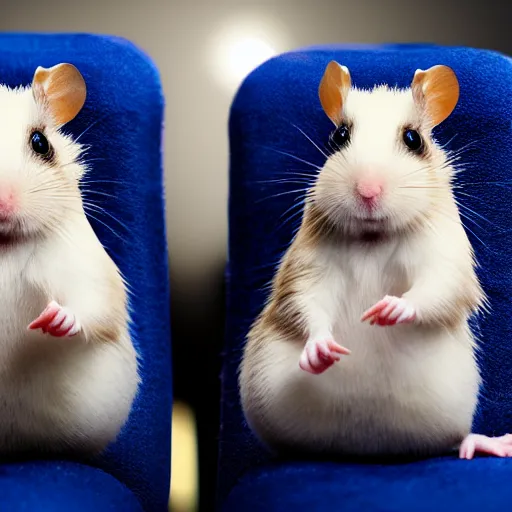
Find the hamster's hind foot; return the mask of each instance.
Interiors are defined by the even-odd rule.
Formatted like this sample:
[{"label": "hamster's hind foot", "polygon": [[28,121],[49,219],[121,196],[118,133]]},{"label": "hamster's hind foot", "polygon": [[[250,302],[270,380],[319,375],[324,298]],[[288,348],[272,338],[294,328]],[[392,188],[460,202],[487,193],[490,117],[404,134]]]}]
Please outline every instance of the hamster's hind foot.
[{"label": "hamster's hind foot", "polygon": [[300,358],[299,365],[302,370],[316,375],[324,372],[336,362],[340,360],[341,355],[350,355],[350,350],[340,345],[331,339],[327,338],[319,338],[310,340],[307,342]]},{"label": "hamster's hind foot", "polygon": [[512,434],[508,434],[498,437],[490,437],[478,434],[470,434],[465,438],[460,447],[459,452],[459,458],[464,459],[472,459],[475,454],[479,453],[501,457],[512,457]]},{"label": "hamster's hind foot", "polygon": [[369,320],[371,325],[389,326],[404,323],[410,323],[414,321],[416,317],[416,313],[414,307],[409,304],[405,299],[392,296],[385,296],[384,298],[362,314],[361,321],[364,322]]},{"label": "hamster's hind foot", "polygon": [[51,301],[44,311],[28,326],[28,329],[33,330],[41,329],[43,333],[47,333],[56,337],[73,336],[80,332],[81,327],[73,312],[54,301]]}]

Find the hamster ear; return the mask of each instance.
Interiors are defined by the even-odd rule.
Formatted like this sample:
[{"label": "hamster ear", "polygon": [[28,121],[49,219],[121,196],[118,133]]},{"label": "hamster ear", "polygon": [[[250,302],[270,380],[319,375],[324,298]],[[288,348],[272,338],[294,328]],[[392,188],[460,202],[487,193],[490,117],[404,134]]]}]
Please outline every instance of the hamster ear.
[{"label": "hamster ear", "polygon": [[425,70],[416,70],[411,87],[414,100],[419,107],[427,114],[434,126],[436,126],[445,120],[452,112],[456,106],[459,98],[459,84],[456,76],[453,70],[447,66],[443,65],[437,65]]},{"label": "hamster ear", "polygon": [[351,87],[351,79],[349,71],[347,67],[341,65],[335,61],[330,61],[325,70],[319,86],[319,96],[322,107],[324,111],[331,121],[337,126],[342,123],[342,108]]},{"label": "hamster ear", "polygon": [[84,79],[76,67],[70,64],[62,63],[48,69],[40,67],[36,68],[32,83],[32,88],[34,96],[37,102],[42,102],[46,103],[56,123],[61,126],[72,120],[80,111],[85,103],[86,95],[86,87]]}]

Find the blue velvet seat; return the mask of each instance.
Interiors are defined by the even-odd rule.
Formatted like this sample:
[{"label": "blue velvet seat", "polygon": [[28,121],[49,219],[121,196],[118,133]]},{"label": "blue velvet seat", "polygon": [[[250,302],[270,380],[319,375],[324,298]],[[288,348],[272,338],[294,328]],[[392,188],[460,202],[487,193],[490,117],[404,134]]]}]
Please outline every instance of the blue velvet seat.
[{"label": "blue velvet seat", "polygon": [[354,85],[368,88],[379,83],[409,87],[415,70],[438,64],[450,65],[458,75],[461,88],[460,102],[453,113],[435,132],[438,141],[450,150],[460,150],[465,170],[457,176],[456,198],[465,205],[465,225],[480,264],[479,275],[491,302],[492,312],[473,325],[480,335],[482,346],[479,358],[484,380],[479,406],[474,421],[474,431],[496,436],[512,430],[512,224],[510,213],[512,206],[512,61],[506,56],[486,50],[425,45],[318,46],[281,55],[260,66],[243,83],[232,105],[229,128],[231,153],[229,223],[229,262],[227,270],[228,312],[222,381],[222,410],[220,444],[219,507],[231,512],[307,510],[312,511],[401,511],[423,510],[454,511],[509,510],[512,496],[512,459],[481,458],[462,462],[454,455],[431,460],[370,462],[340,460],[318,461],[273,459],[257,441],[245,423],[239,401],[237,374],[246,332],[262,307],[278,260],[288,246],[300,222],[301,202],[305,192],[303,181],[293,182],[296,173],[311,175],[326,159],[307,138],[325,148],[332,127],[318,101],[318,85],[327,64],[332,58],[349,67]]},{"label": "blue velvet seat", "polygon": [[91,168],[83,187],[86,200],[98,206],[89,210],[91,223],[105,246],[120,268],[132,290],[133,334],[141,360],[143,382],[129,419],[119,438],[100,459],[92,461],[30,461],[0,464],[0,510],[12,512],[30,510],[53,511],[167,511],[170,470],[171,379],[168,268],[162,183],[162,141],[163,95],[157,70],[148,57],[130,43],[119,38],[77,34],[44,35],[36,34],[1,34],[0,39],[0,82],[9,86],[28,85],[37,66],[49,67],[61,62],[71,62],[82,72],[88,87],[87,99],[83,110],[65,129],[90,147],[87,157]]}]

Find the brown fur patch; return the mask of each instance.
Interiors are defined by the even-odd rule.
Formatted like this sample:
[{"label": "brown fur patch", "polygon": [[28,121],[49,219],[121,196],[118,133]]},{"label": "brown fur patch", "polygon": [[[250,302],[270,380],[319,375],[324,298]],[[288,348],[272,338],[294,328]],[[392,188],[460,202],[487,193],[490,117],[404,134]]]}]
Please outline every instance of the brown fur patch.
[{"label": "brown fur patch", "polygon": [[107,289],[108,301],[110,308],[108,315],[95,319],[83,327],[87,341],[114,343],[118,342],[128,323],[127,302],[127,297],[125,287],[120,275],[116,272],[109,280]]},{"label": "brown fur patch", "polygon": [[324,216],[318,211],[314,205],[308,204],[306,210],[301,228],[281,262],[273,279],[271,293],[263,310],[254,323],[248,335],[249,339],[256,344],[270,339],[269,332],[273,332],[277,335],[303,343],[307,340],[308,332],[305,312],[301,311],[300,304],[296,301],[297,294],[304,290],[304,286],[316,280],[318,275],[312,258],[314,246],[332,235],[332,227]]}]

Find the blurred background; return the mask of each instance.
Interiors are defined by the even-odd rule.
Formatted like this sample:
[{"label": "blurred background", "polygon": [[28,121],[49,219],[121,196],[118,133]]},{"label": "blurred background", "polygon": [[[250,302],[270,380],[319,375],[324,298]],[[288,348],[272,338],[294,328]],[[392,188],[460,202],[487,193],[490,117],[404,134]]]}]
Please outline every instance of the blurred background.
[{"label": "blurred background", "polygon": [[223,270],[226,258],[228,162],[227,122],[231,100],[242,79],[257,65],[276,54],[302,46],[330,43],[430,42],[486,48],[512,54],[512,2],[505,0],[470,1],[432,0],[421,2],[405,0],[276,0],[255,2],[248,0],[89,0],[79,3],[68,0],[2,0],[0,31],[83,32],[118,35],[129,39],[150,55],[160,70],[166,101],[165,157],[168,234],[171,270],[175,409],[173,417],[172,490],[171,510],[182,512],[212,510],[214,500],[219,410],[219,381],[223,328]]}]

